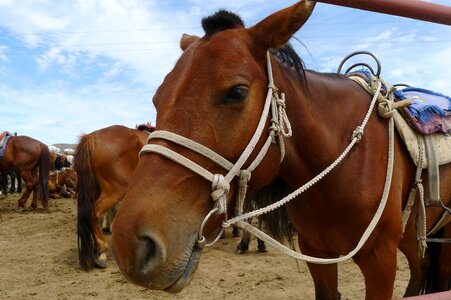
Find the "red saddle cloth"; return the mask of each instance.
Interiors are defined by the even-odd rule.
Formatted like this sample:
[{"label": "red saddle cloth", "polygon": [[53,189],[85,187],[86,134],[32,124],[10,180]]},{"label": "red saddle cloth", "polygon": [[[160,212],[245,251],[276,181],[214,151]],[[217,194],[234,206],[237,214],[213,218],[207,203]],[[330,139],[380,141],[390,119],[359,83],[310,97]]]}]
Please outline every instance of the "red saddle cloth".
[{"label": "red saddle cloth", "polygon": [[404,118],[415,131],[419,133],[424,135],[431,134],[437,132],[441,132],[447,134],[451,134],[451,115],[446,116],[434,115],[430,116],[427,122],[421,120],[412,114],[410,110],[406,106],[398,109]]},{"label": "red saddle cloth", "polygon": [[6,142],[5,138],[9,136],[13,136],[12,135],[9,131],[3,131],[5,132],[1,132],[0,135],[0,145],[1,145],[5,144],[3,143]]},{"label": "red saddle cloth", "polygon": [[0,143],[6,135],[10,133],[7,131],[3,131],[5,132],[0,133]]}]

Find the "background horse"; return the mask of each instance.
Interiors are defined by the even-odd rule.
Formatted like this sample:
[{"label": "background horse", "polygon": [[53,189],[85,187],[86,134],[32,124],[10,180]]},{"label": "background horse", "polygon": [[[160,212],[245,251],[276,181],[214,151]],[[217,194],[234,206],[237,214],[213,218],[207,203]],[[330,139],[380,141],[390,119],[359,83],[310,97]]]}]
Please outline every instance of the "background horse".
[{"label": "background horse", "polygon": [[74,196],[76,187],[77,179],[76,173],[73,169],[69,168],[64,168],[61,170],[51,171],[49,181],[49,194],[51,198],[58,199],[62,197],[68,198]]},{"label": "background horse", "polygon": [[46,145],[28,136],[12,136],[7,143],[3,159],[0,162],[0,171],[5,171],[12,168],[18,173],[25,183],[26,189],[18,201],[18,205],[23,208],[24,208],[29,195],[33,192],[33,198],[31,206],[33,209],[37,209],[38,188],[39,190],[39,197],[41,200],[44,210],[48,211],[48,187],[49,171],[50,165],[49,150]]},{"label": "background horse", "polygon": [[[112,247],[118,266],[128,279],[147,288],[178,292],[188,285],[198,265],[206,238],[214,239],[227,216],[223,208],[224,202],[229,216],[233,214],[239,169],[253,168],[248,187],[248,194],[254,195],[264,188],[276,195],[285,196],[284,190],[294,191],[320,173],[341,155],[353,136],[360,136],[357,128],[365,119],[372,97],[358,84],[344,76],[304,70],[302,61],[286,43],[308,18],[314,5],[311,1],[301,1],[264,19],[252,27],[246,29],[238,16],[222,11],[201,21],[205,34],[202,38],[184,35],[181,41],[183,53],[155,94],[153,101],[157,111],[156,130],[141,157],[113,225]],[[349,253],[355,248],[376,212],[382,197],[389,158],[388,122],[374,112],[368,115],[365,133],[340,164],[314,185],[280,209],[264,216],[273,235],[290,238],[290,233],[283,230],[289,222],[295,228],[301,253],[322,258],[335,258]],[[420,258],[415,222],[419,207],[417,198],[405,232],[402,225],[402,211],[414,182],[416,168],[399,136],[395,134],[393,147],[394,161],[392,178],[385,208],[376,226],[362,248],[352,257],[365,277],[366,299],[391,299],[396,274],[397,248],[401,249],[408,259],[412,274],[407,294],[418,293],[428,261]],[[338,264],[307,264],[313,279],[317,299],[338,299]],[[440,192],[443,202],[449,206],[451,199],[451,163],[440,167]],[[432,208],[427,211],[427,225],[429,230],[444,210]],[[262,114],[268,110],[266,103],[275,103],[279,112],[273,119]],[[275,96],[272,78],[280,93],[272,102],[264,101],[267,94]],[[267,153],[257,166],[251,164],[267,146]],[[253,138],[255,132],[263,132],[262,136]],[[267,136],[271,125],[273,137]],[[262,207],[269,202],[257,201]]]},{"label": "background horse", "polygon": [[74,168],[77,175],[77,194],[78,218],[77,225],[79,260],[80,265],[85,271],[96,266],[103,268],[107,267],[107,256],[108,246],[99,223],[108,211],[114,207],[123,197],[138,161],[138,153],[147,140],[148,133],[122,126],[114,125],[81,136],[74,158]]}]

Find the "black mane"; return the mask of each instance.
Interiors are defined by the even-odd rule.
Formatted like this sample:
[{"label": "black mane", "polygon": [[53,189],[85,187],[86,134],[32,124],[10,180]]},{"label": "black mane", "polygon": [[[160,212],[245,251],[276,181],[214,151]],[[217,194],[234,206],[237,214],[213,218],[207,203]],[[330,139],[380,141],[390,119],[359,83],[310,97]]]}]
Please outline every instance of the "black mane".
[{"label": "black mane", "polygon": [[201,23],[207,37],[224,30],[229,29],[244,27],[244,23],[242,19],[236,14],[226,10],[222,9],[210,16],[203,18]]},{"label": "black mane", "polygon": [[278,61],[282,64],[289,68],[294,69],[298,75],[300,80],[301,86],[304,90],[304,91],[308,93],[308,85],[306,76],[305,71],[305,66],[302,60],[291,45],[289,42],[280,48],[276,49],[270,49],[271,54],[277,57]]}]

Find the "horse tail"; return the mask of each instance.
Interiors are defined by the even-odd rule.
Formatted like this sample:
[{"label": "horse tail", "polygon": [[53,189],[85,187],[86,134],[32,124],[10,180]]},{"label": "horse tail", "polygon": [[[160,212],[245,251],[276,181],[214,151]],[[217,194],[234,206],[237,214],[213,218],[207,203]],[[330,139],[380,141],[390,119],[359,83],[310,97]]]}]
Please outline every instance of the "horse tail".
[{"label": "horse tail", "polygon": [[[47,146],[42,144],[41,147],[41,154],[39,162],[39,194],[44,210],[47,210],[48,208],[49,191],[48,187],[50,171],[50,167],[48,163],[48,162],[50,158],[50,152]],[[19,183],[20,185],[20,181],[19,179]]]},{"label": "horse tail", "polygon": [[94,225],[98,222],[95,210],[95,203],[100,194],[100,188],[93,172],[91,158],[93,146],[93,140],[91,135],[86,134],[81,137],[74,156],[74,169],[77,175],[77,225],[78,245],[79,263],[82,268],[86,271],[94,267],[96,254],[98,246],[95,236]]}]

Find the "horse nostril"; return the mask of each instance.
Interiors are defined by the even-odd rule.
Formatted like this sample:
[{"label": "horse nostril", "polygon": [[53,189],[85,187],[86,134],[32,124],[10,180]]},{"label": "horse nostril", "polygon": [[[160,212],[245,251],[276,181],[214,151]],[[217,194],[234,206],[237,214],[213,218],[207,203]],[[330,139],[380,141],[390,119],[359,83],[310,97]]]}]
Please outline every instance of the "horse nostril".
[{"label": "horse nostril", "polygon": [[136,267],[144,273],[148,273],[153,271],[160,267],[164,263],[166,255],[165,254],[165,250],[160,240],[154,236],[147,235],[139,238],[138,246],[136,248]]}]

